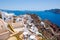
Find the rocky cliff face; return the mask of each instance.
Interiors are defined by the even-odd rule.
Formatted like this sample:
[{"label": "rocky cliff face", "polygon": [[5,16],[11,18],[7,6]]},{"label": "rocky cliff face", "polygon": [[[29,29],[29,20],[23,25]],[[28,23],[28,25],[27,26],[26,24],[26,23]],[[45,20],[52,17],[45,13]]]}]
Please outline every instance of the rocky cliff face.
[{"label": "rocky cliff face", "polygon": [[57,40],[60,40],[59,36],[60,38],[60,27],[59,27],[55,24],[54,24],[47,20],[44,20],[44,22],[48,24],[49,26],[50,24],[50,28],[51,27],[53,31],[52,32],[57,38]]},{"label": "rocky cliff face", "polygon": [[[47,20],[40,20],[37,15],[34,15],[34,14],[30,16],[35,20],[33,21],[36,26],[39,29],[40,32],[42,32],[43,35],[49,40],[50,39],[50,40],[60,40],[59,36],[60,37],[60,28],[56,24],[51,23],[50,21]],[[40,23],[43,22],[43,23]],[[44,24],[43,24],[44,23]],[[42,25],[41,24],[42,24]],[[48,39],[49,38],[49,39]]]},{"label": "rocky cliff face", "polygon": [[[14,32],[12,32],[12,34],[14,34],[14,35],[11,36],[16,36],[17,35],[18,37],[17,39],[19,40],[21,38],[22,40],[26,39],[26,40],[60,40],[59,36],[60,37],[60,28],[58,26],[50,22],[50,21],[47,20],[43,20],[41,18],[34,14],[25,14],[25,15],[15,16],[13,15],[12,17],[9,16],[8,17],[7,19],[8,19],[7,21],[6,20],[4,20],[1,18],[4,21],[3,23],[6,22],[7,23],[7,25],[6,25],[7,27],[6,28],[8,28],[9,30],[6,31],[9,31],[9,33],[11,33],[11,30],[8,28],[9,26],[8,26],[8,23],[13,26],[12,27],[15,27],[13,29],[17,29],[18,32],[18,29],[17,28],[19,28],[22,29],[22,35],[19,34],[21,33],[21,30],[19,30],[19,32],[17,34],[14,34]],[[12,18],[12,21],[11,21],[11,18]],[[11,22],[10,22],[8,20],[10,20]],[[3,28],[0,26],[3,29]],[[2,26],[5,27],[5,26]],[[10,27],[12,29],[12,28]],[[0,36],[1,37],[1,35]],[[0,20],[1,21],[1,20]],[[1,22],[0,22],[1,23]],[[1,24],[0,24],[1,25]],[[4,32],[3,32],[4,33]],[[20,36],[20,37],[19,37]]]}]

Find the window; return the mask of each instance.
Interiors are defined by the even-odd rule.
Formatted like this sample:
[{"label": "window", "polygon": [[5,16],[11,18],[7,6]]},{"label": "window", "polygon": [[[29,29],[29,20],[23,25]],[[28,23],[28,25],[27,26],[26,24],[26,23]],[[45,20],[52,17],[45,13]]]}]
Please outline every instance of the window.
[{"label": "window", "polygon": [[3,19],[6,20],[6,18]]},{"label": "window", "polygon": [[2,15],[0,13],[0,18],[2,18]]}]

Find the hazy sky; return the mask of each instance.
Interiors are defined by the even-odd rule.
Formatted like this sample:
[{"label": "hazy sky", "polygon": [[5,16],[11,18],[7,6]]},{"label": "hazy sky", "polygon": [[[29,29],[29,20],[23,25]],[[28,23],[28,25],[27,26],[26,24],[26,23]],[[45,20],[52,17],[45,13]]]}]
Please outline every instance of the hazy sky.
[{"label": "hazy sky", "polygon": [[59,8],[60,10],[60,0],[0,0],[0,9],[4,9],[13,10],[43,10],[50,9]]}]

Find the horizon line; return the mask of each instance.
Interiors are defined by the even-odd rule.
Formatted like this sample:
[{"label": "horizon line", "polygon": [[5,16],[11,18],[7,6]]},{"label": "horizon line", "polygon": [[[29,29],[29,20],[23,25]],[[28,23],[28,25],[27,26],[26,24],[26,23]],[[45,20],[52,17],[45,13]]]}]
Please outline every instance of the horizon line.
[{"label": "horizon line", "polygon": [[1,10],[10,10],[15,11],[13,10],[25,11],[42,11],[54,9],[60,9],[60,8],[53,8],[49,9],[45,9],[39,10],[31,9],[27,10],[29,9],[0,9]]}]

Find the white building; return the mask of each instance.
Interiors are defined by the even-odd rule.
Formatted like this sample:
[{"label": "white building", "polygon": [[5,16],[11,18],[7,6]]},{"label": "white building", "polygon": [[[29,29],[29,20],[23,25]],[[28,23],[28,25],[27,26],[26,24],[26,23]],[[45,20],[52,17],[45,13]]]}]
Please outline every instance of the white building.
[{"label": "white building", "polygon": [[9,14],[6,12],[1,12],[2,14],[2,19],[7,22],[12,22],[13,20],[14,13],[13,15],[13,13],[9,13]]}]

